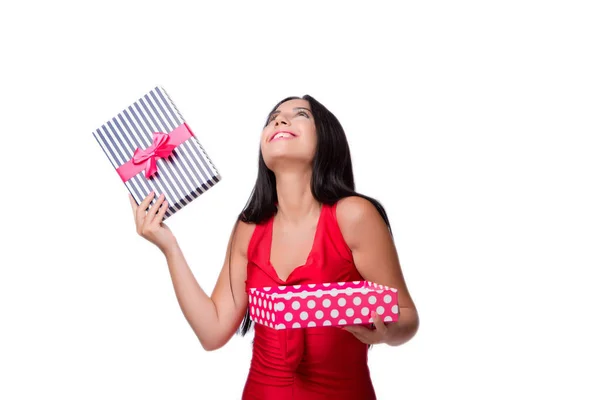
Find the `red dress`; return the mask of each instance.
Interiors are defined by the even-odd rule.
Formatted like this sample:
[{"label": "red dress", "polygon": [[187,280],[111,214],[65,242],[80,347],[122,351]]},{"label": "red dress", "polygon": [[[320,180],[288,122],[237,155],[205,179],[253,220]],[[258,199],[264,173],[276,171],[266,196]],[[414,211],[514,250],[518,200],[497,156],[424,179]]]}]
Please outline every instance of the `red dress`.
[{"label": "red dress", "polygon": [[[242,400],[333,400],[337,399],[352,400],[372,400],[376,398],[367,363],[368,357],[368,345],[361,342],[350,333],[338,327],[319,327],[278,330],[254,323],[255,332],[251,365]],[[305,264],[297,267],[285,281],[280,279],[270,261],[273,222],[273,218],[256,226],[248,248],[248,257],[246,291],[254,287],[274,286],[363,280],[354,264],[351,252],[340,231],[335,214],[336,205],[329,206],[323,203],[312,248]]]}]

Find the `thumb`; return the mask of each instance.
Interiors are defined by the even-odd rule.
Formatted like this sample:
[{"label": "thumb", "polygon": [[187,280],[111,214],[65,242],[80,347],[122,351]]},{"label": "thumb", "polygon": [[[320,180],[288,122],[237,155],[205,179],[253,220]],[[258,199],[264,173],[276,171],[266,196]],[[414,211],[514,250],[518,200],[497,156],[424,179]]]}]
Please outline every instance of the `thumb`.
[{"label": "thumb", "polygon": [[136,212],[135,211],[138,205],[137,204],[131,194],[128,195],[130,203],[130,204],[132,208],[132,212]]}]

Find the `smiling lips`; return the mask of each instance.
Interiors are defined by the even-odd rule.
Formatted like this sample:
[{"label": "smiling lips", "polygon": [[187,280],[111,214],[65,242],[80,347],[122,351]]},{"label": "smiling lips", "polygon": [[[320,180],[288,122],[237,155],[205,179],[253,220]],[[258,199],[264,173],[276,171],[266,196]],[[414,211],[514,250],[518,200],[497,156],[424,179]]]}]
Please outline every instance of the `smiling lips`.
[{"label": "smiling lips", "polygon": [[296,134],[293,133],[288,131],[276,131],[271,137],[269,141],[283,140],[288,139],[292,139],[296,137]]}]

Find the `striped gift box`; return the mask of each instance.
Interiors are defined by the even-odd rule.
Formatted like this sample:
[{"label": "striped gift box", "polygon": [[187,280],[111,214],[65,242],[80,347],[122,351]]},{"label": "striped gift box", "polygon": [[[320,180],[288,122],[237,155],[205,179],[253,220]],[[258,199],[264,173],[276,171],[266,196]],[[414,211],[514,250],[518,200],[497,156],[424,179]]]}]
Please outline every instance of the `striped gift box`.
[{"label": "striped gift box", "polygon": [[[176,107],[162,87],[156,87],[92,133],[115,169],[121,177],[126,187],[138,204],[153,190],[156,194],[149,207],[154,204],[160,193],[164,193],[170,207],[165,214],[163,221],[187,205],[221,180],[220,175],[196,137],[191,131]],[[185,140],[178,144],[167,158],[155,157],[156,173],[149,177],[146,175],[148,168],[123,179],[121,172],[125,163],[130,163],[136,149],[144,150],[151,147],[156,131],[166,134],[181,132],[183,128],[188,136],[184,136]],[[169,134],[169,141],[175,136]]]}]

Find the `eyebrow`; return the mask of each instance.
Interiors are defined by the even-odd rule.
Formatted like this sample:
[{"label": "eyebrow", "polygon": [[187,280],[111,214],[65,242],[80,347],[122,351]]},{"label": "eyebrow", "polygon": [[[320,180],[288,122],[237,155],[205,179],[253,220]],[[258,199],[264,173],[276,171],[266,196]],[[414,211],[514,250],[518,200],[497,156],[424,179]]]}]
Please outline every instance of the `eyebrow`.
[{"label": "eyebrow", "polygon": [[[292,109],[294,110],[293,111],[305,110],[311,113],[312,114],[311,110],[307,108],[303,107],[296,107]],[[275,111],[273,111],[268,117],[269,120],[272,116],[279,114],[282,111],[277,110]]]}]

